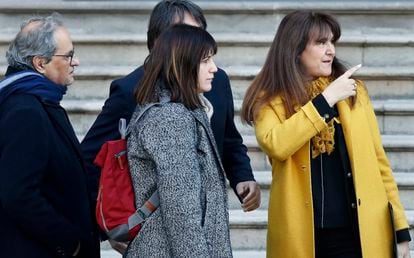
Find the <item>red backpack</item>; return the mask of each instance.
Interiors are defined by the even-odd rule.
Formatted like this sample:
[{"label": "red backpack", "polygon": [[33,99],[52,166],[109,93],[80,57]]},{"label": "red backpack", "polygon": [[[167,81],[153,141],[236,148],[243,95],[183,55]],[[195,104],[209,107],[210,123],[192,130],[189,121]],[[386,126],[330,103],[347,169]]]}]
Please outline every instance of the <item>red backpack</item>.
[{"label": "red backpack", "polygon": [[[101,168],[101,172],[96,209],[96,217],[98,224],[103,231],[105,231],[109,238],[120,242],[131,241],[136,236],[146,218],[152,214],[156,210],[159,205],[159,200],[158,191],[155,191],[142,207],[136,210],[135,203],[134,192],[131,180],[127,159],[127,152],[125,134],[126,136],[126,119],[120,119],[119,126],[119,130],[121,134],[121,139],[112,141],[108,141],[104,143],[96,157],[94,163]],[[150,105],[139,114],[135,121],[136,122],[152,105]]]}]

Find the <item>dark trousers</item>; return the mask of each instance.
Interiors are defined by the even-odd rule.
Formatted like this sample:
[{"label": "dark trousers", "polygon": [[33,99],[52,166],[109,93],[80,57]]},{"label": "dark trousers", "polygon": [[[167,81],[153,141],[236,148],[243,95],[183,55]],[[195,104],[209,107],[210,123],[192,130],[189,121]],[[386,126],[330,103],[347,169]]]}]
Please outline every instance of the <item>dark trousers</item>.
[{"label": "dark trousers", "polygon": [[361,249],[359,238],[359,234],[354,232],[351,227],[347,228],[331,228],[325,229],[315,228],[315,246],[316,258],[362,258]]}]

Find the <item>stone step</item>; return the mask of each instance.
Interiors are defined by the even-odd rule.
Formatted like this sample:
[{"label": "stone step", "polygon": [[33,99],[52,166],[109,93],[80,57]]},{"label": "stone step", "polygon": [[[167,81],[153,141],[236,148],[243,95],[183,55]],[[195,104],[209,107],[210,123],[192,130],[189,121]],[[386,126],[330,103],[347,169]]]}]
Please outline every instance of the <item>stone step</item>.
[{"label": "stone step", "polygon": [[[376,114],[379,127],[382,134],[414,134],[414,99],[389,99],[385,100],[373,100],[372,103]],[[241,122],[240,113],[241,106],[242,104],[242,100],[234,100],[235,112],[235,122],[237,127],[242,134],[249,135],[254,135],[254,128]]]},{"label": "stone step", "polygon": [[[233,250],[233,257],[236,258],[253,258],[251,257],[258,258],[265,258],[266,256],[266,251],[264,250]],[[113,250],[101,248],[101,258],[122,258],[122,255]]]},{"label": "stone step", "polygon": [[[393,174],[396,182],[398,186],[401,201],[407,210],[414,210],[414,173],[410,171],[411,172],[394,172]],[[261,189],[261,203],[260,210],[267,210],[268,208],[269,194],[272,177],[271,175],[271,171],[255,171],[254,174],[256,180],[259,184]],[[228,185],[229,208],[233,210],[240,209],[240,203],[233,190]]]},{"label": "stone step", "polygon": [[[370,94],[373,99],[414,99],[414,66],[382,67],[365,67],[365,66],[355,73],[358,79],[364,80]],[[111,66],[111,65],[79,67],[75,69],[76,80],[70,87],[68,92],[65,98],[80,99],[104,99],[108,97],[110,82],[115,79],[124,76],[134,70],[139,65],[137,61],[137,66]],[[233,96],[235,100],[243,99],[246,90],[252,80],[260,70],[260,66],[230,66],[226,67],[221,67],[226,71],[230,78],[233,92]],[[6,66],[0,66],[0,77],[4,77]]]},{"label": "stone step", "polygon": [[[234,250],[233,253],[233,257],[236,258],[266,258],[266,251],[264,250],[254,250],[240,251]],[[101,258],[121,258],[122,256],[115,251],[111,250],[102,250],[101,253]],[[411,251],[411,257],[414,257],[414,251]]]},{"label": "stone step", "polygon": [[[265,34],[275,31],[277,26],[285,14],[298,9],[308,9],[327,12],[333,14],[341,22],[344,32],[351,31],[362,35],[373,31],[384,33],[406,33],[414,30],[414,2],[385,2],[369,1],[343,2],[313,1],[309,2],[297,1],[269,2],[255,1],[196,1],[204,11],[206,18],[209,23],[208,27],[211,32],[231,33],[235,31],[251,33],[261,33]],[[60,2],[40,1],[21,1],[3,0],[0,4],[0,24],[8,24],[3,30],[14,32],[21,21],[34,13],[48,13],[55,11],[62,13],[65,19],[65,23],[77,33],[105,34],[109,32],[117,32],[138,34],[146,31],[148,16],[157,1],[64,1]],[[257,21],[260,21],[260,26],[257,26]]]},{"label": "stone step", "polygon": [[[382,135],[382,141],[393,171],[407,172],[414,171],[414,159],[412,159],[414,152],[414,135]],[[248,154],[251,160],[251,164],[254,170],[262,171],[265,170],[270,170],[269,162],[267,156],[262,152],[257,143],[255,136],[243,135],[244,142],[248,148]]]},{"label": "stone step", "polygon": [[[356,78],[363,80],[371,97],[375,99],[409,99],[414,98],[414,67],[408,66],[400,66],[396,67],[390,66],[364,66],[354,74]],[[256,66],[231,66],[227,67],[223,67],[230,77],[234,99],[243,99],[247,88],[253,79],[260,70],[260,67]]]},{"label": "stone step", "polygon": [[[371,97],[375,99],[414,99],[414,66],[409,66],[393,67],[364,67],[355,73],[357,78],[364,80]],[[76,79],[73,85],[71,85],[67,94],[66,98],[85,99],[107,98],[109,91],[110,82],[115,79],[124,76],[134,70],[139,64],[136,66],[110,66],[112,65],[80,67],[75,69]],[[260,70],[260,66],[230,66],[226,67],[222,67],[227,73],[231,81],[234,99],[243,99],[246,90],[252,80]],[[0,66],[0,76],[4,76],[6,66]]]},{"label": "stone step", "polygon": [[[394,171],[400,171],[404,172],[409,171],[414,171],[414,160],[412,159],[414,150],[414,135],[411,130],[411,134],[383,134],[383,144]],[[83,139],[84,136],[96,117],[99,111],[99,107],[102,100],[92,101],[93,100],[83,101],[66,100],[62,104],[66,107],[69,112],[70,118],[73,124],[79,139]],[[251,163],[254,170],[269,170],[270,168],[266,155],[261,151],[257,143],[254,135],[252,135],[252,131],[247,131],[241,128],[241,132],[243,136],[245,144],[247,145],[249,150],[248,154],[251,159]],[[401,121],[400,124],[406,127],[411,127],[407,125]],[[385,121],[387,121],[387,116],[385,116]],[[405,115],[402,119],[407,119]],[[83,103],[82,106],[78,104]],[[236,121],[240,121],[237,118]],[[388,122],[383,125],[385,126]]]},{"label": "stone step", "polygon": [[[257,252],[258,251],[263,252],[266,248],[267,220],[267,211],[263,210],[259,210],[247,213],[239,211],[230,210],[230,230],[232,246],[238,255],[242,255],[243,251]],[[410,226],[410,233],[413,237],[414,229],[413,231],[414,221],[414,210],[406,210],[407,219]],[[100,249],[107,251],[110,249],[109,244],[103,243]],[[410,241],[410,249],[414,251],[414,241]],[[241,257],[249,257],[247,256],[240,256]]]},{"label": "stone step", "polygon": [[[263,210],[250,212],[246,213],[239,210],[229,210],[230,230],[231,240],[233,249],[238,253],[241,251],[265,250],[267,222],[267,211]],[[101,243],[101,250],[107,250],[111,249],[108,242]]]},{"label": "stone step", "polygon": [[[414,134],[414,100],[389,99],[387,100],[374,100],[373,104],[377,117],[380,129],[383,134]],[[103,106],[104,99],[81,99],[79,100],[69,96],[63,100],[62,104],[67,110],[70,116],[72,122],[78,135],[85,135]],[[235,100],[234,104],[235,108],[235,123],[240,132],[244,135],[253,135],[254,131],[253,127],[241,123],[239,115],[242,100]],[[69,92],[73,89],[70,87]]]},{"label": "stone step", "polygon": [[[247,213],[237,210],[230,210],[231,235],[232,239],[232,245],[234,249],[243,249],[247,250],[252,249],[260,249],[264,250],[266,246],[267,218],[267,211],[259,210]],[[414,217],[414,210],[406,210],[407,219],[410,226],[410,234],[413,235]],[[410,249],[414,251],[414,246],[413,242],[410,242]]]},{"label": "stone step", "polygon": [[[353,65],[361,63],[367,66],[389,66],[393,65],[402,66],[414,65],[414,61],[413,34],[405,35],[397,35],[344,35],[338,44],[337,51],[337,56],[347,63]],[[124,35],[115,33],[102,35],[74,35],[73,38],[77,56],[80,60],[82,66],[94,66],[102,64],[121,65],[134,65],[138,62],[143,62],[148,53],[146,43],[145,30],[139,35]],[[236,64],[242,66],[262,66],[264,62],[273,37],[273,35],[248,34],[234,34],[214,34],[219,44],[218,49],[218,53],[215,57],[216,64],[220,66],[228,66]],[[0,56],[4,56],[6,52],[9,42],[14,35],[8,36],[4,35],[0,37]],[[6,61],[4,58],[0,60],[0,66],[6,66]]]}]

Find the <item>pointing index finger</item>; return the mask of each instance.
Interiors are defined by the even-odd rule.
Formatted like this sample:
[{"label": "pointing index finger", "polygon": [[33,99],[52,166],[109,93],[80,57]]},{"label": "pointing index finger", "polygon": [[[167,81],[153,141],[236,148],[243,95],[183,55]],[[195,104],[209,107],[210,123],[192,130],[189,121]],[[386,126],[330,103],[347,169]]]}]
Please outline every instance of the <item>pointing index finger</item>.
[{"label": "pointing index finger", "polygon": [[355,72],[361,68],[362,66],[362,64],[359,64],[347,70],[342,76],[346,77],[347,78],[351,77],[353,74]]}]

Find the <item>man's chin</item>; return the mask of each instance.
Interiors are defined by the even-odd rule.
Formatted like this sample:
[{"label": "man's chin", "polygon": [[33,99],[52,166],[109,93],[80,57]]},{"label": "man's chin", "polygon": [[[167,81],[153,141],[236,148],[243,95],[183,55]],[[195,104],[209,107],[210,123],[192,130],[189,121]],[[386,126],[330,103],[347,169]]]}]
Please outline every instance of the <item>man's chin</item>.
[{"label": "man's chin", "polygon": [[74,79],[73,78],[71,79],[66,82],[65,83],[63,86],[69,86],[73,84],[74,83]]}]

